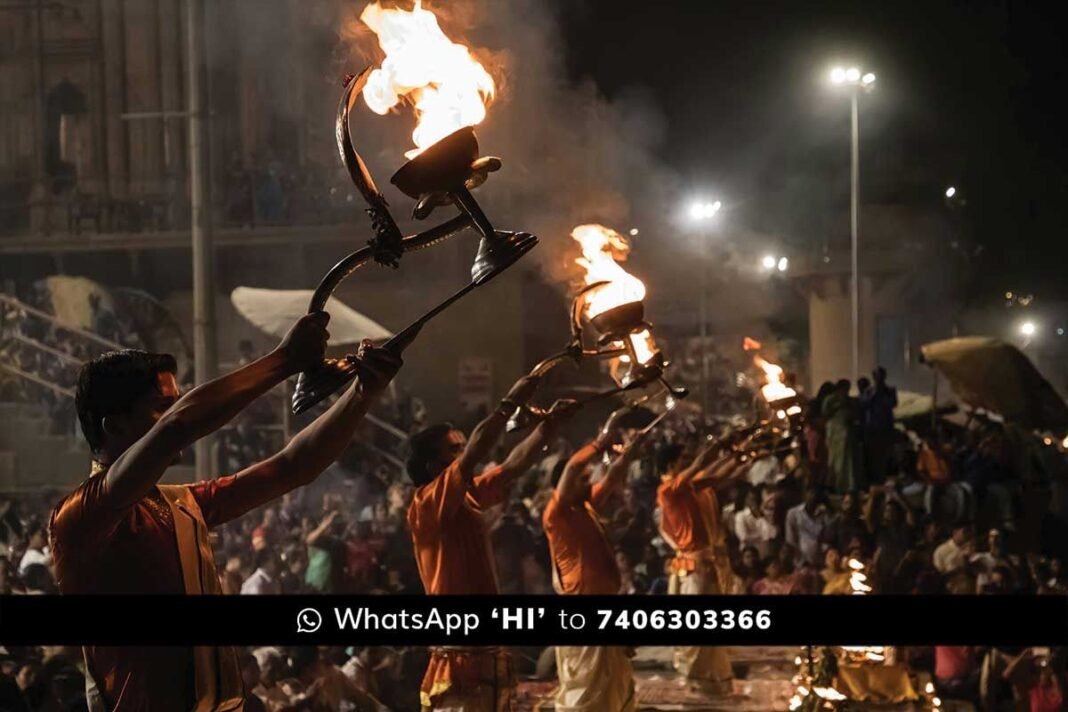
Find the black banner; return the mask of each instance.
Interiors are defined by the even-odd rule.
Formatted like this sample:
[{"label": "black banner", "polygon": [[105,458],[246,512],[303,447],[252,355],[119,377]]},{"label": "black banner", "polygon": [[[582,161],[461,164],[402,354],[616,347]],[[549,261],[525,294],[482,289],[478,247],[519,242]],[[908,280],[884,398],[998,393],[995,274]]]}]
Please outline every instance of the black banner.
[{"label": "black banner", "polygon": [[0,596],[0,644],[190,645],[195,644],[275,645],[687,645],[1045,645],[1068,645],[1068,597],[944,596],[448,596]]}]

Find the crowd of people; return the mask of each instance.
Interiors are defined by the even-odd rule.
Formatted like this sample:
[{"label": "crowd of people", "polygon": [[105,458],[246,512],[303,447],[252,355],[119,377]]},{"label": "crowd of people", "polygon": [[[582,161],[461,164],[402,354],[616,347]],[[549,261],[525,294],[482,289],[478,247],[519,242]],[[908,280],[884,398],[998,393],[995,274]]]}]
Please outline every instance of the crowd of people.
[{"label": "crowd of people", "polygon": [[[990,419],[975,416],[959,427],[943,422],[911,430],[894,420],[895,392],[878,368],[871,382],[826,384],[803,405],[802,414],[749,429],[738,473],[716,490],[730,573],[726,594],[850,594],[850,560],[863,566],[874,594],[1068,594],[1068,578],[1063,571],[1065,519],[1053,509],[1064,459],[1045,443]],[[406,517],[414,488],[390,453],[355,444],[315,482],[215,530],[213,543],[223,593],[237,595],[311,593],[422,594],[423,590]],[[420,677],[427,664],[424,648],[263,648],[245,650],[240,659],[247,687],[268,710],[417,709]],[[692,455],[709,442],[736,442],[740,426],[681,415],[664,421],[642,444],[602,525],[614,548],[622,595],[654,595],[668,592],[673,546],[663,535],[657,490],[685,451]],[[581,432],[558,438],[534,466],[515,482],[505,502],[485,512],[501,593],[548,594],[554,592],[549,547],[542,521],[555,484],[580,443]],[[913,663],[930,668],[945,695],[967,698],[995,711],[999,695],[1012,697],[1014,675],[1033,667],[1048,684],[1050,669],[1058,686],[1064,680],[1060,652],[1051,655],[1052,669],[1021,658],[1024,650],[936,648],[912,651]],[[80,694],[79,654],[66,648],[11,648],[0,651],[0,710],[74,710]],[[0,499],[0,593],[55,594],[45,527],[55,495]],[[249,446],[252,430],[240,425],[224,436],[224,467],[234,471],[262,457],[269,444]],[[408,432],[420,428],[426,413],[412,414],[411,397],[394,398],[383,415]],[[519,655],[520,671],[535,675],[541,650]],[[999,671],[980,686],[980,669]],[[607,463],[595,464],[594,481],[603,474]],[[403,456],[402,442],[392,452]]]}]

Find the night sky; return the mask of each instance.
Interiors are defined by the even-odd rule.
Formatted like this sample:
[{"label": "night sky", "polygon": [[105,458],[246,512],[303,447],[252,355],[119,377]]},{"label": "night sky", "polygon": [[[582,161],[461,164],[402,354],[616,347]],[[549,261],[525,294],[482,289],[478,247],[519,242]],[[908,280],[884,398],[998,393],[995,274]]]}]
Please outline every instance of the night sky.
[{"label": "night sky", "polygon": [[[572,79],[592,78],[608,99],[639,95],[664,115],[659,157],[688,181],[725,196],[725,202],[744,207],[738,218],[806,240],[820,239],[795,212],[841,207],[848,198],[848,100],[828,87],[827,74],[834,62],[851,60],[878,75],[876,90],[861,101],[862,200],[942,204],[945,186],[956,185],[968,203],[964,209],[971,240],[985,249],[977,264],[992,300],[1007,289],[1031,291],[1046,299],[1068,296],[1057,266],[1068,260],[1065,113],[1062,100],[1065,55],[1054,11],[1025,3],[897,2],[865,3],[557,0]],[[818,179],[808,182],[830,200],[800,200],[781,188],[807,173]],[[878,155],[902,156],[890,172],[872,176]]]}]

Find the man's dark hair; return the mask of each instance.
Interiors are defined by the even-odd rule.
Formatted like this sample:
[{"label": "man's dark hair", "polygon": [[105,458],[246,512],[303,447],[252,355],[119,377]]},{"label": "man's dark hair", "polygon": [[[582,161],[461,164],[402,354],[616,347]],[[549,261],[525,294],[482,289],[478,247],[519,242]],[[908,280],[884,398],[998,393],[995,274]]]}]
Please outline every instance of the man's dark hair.
[{"label": "man's dark hair", "polygon": [[270,548],[257,551],[254,558],[254,564],[255,568],[260,569],[266,568],[269,563],[278,561],[277,554]]},{"label": "man's dark hair", "polygon": [[668,469],[678,460],[683,453],[685,449],[684,445],[677,443],[672,443],[661,448],[657,454],[657,467],[660,474],[667,473]]},{"label": "man's dark hair", "polygon": [[84,364],[79,375],[76,393],[76,409],[84,436],[92,452],[97,453],[102,446],[104,437],[103,422],[105,417],[129,412],[136,401],[158,388],[158,376],[162,373],[177,373],[177,364],[175,358],[168,354],[156,354],[138,350],[129,349],[106,353]]},{"label": "man's dark hair", "polygon": [[427,471],[427,466],[436,453],[442,438],[455,429],[451,423],[446,422],[430,426],[412,435],[409,441],[410,453],[406,465],[408,476],[417,487],[428,483],[432,479]]}]

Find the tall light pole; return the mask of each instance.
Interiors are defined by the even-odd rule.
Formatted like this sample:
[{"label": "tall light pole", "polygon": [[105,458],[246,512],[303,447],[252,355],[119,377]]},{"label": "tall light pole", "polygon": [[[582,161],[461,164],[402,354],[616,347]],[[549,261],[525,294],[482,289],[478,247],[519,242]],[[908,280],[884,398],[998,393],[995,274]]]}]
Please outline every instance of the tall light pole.
[{"label": "tall light pole", "polygon": [[[187,0],[187,64],[188,80],[191,226],[193,273],[193,328],[195,381],[198,385],[213,379],[217,365],[214,290],[214,255],[211,224],[209,142],[207,123],[208,101],[207,69],[204,13],[206,0]],[[195,466],[198,479],[205,479],[218,473],[212,461],[211,438],[202,438],[195,444]]]},{"label": "tall light pole", "polygon": [[860,376],[860,332],[858,236],[859,210],[859,121],[858,97],[861,91],[873,90],[876,77],[873,73],[862,73],[860,69],[853,67],[846,69],[837,67],[830,72],[832,84],[849,86],[851,90],[851,199],[851,317],[852,339],[852,379],[856,382]]},{"label": "tall light pole", "polygon": [[708,295],[708,248],[710,241],[710,231],[708,226],[711,220],[721,208],[721,202],[717,200],[713,202],[695,201],[690,207],[689,214],[691,219],[700,226],[701,255],[700,264],[699,330],[700,342],[699,349],[701,361],[700,382],[701,407],[704,413],[708,412],[708,360],[706,352],[708,329],[707,299]]}]

